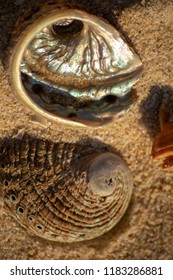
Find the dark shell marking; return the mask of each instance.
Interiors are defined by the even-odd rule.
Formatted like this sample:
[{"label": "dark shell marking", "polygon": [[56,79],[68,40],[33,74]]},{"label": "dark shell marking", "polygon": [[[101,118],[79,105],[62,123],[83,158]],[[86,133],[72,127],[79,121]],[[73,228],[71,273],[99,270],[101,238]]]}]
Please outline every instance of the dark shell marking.
[{"label": "dark shell marking", "polygon": [[127,208],[131,197],[132,189],[132,180],[130,172],[127,166],[123,160],[114,154],[100,148],[97,149],[90,145],[73,144],[63,143],[53,143],[48,141],[37,139],[25,138],[21,140],[17,139],[13,139],[6,141],[0,145],[0,174],[1,188],[3,195],[4,205],[18,222],[33,233],[46,239],[63,242],[70,242],[91,239],[100,235],[109,230],[121,219]]}]

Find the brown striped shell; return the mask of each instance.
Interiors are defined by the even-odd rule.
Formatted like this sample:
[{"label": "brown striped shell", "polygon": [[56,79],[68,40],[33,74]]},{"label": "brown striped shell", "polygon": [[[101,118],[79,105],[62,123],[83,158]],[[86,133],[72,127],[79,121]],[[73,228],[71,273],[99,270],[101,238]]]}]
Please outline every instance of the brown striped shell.
[{"label": "brown striped shell", "polygon": [[37,139],[31,139],[27,137],[21,140],[17,139],[13,139],[6,141],[0,145],[0,174],[1,188],[3,195],[4,205],[18,222],[33,233],[43,238],[61,242],[70,242],[86,240],[99,236],[108,231],[119,221],[124,214],[128,206],[132,192],[132,179],[130,171],[124,161],[116,155],[107,151],[103,148],[95,148],[89,145],[62,143],[53,143],[48,141]]}]

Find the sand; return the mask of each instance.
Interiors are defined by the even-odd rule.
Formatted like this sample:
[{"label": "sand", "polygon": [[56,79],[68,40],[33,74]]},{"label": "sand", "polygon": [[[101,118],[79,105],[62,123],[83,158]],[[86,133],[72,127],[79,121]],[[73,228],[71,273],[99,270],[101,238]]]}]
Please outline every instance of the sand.
[{"label": "sand", "polygon": [[[15,222],[3,208],[3,202],[0,203],[0,259],[173,259],[173,188],[172,184],[173,178],[173,172],[162,170],[162,162],[154,162],[151,156],[151,150],[154,137],[159,132],[158,109],[163,99],[168,95],[173,93],[173,0],[161,1],[157,0],[149,1],[114,1],[115,7],[115,22],[117,29],[123,32],[126,39],[136,51],[144,64],[144,69],[141,79],[135,86],[139,98],[136,103],[126,115],[119,120],[115,120],[110,126],[96,129],[67,127],[61,124],[48,123],[46,128],[33,122],[32,112],[19,102],[14,95],[8,83],[7,70],[4,66],[5,51],[9,43],[10,34],[16,20],[28,4],[26,0],[4,1],[0,0],[0,8],[1,12],[0,21],[2,25],[0,29],[0,56],[2,61],[0,68],[0,138],[12,136],[18,133],[26,132],[32,135],[56,141],[68,141],[75,142],[79,140],[90,141],[91,138],[94,143],[100,141],[111,146],[122,156],[129,166],[133,175],[134,183],[133,195],[128,210],[120,222],[109,232],[98,238],[80,243],[64,244],[48,241],[35,236],[28,232]],[[34,1],[29,1],[30,5],[34,5]],[[106,15],[110,14],[106,10]]]}]

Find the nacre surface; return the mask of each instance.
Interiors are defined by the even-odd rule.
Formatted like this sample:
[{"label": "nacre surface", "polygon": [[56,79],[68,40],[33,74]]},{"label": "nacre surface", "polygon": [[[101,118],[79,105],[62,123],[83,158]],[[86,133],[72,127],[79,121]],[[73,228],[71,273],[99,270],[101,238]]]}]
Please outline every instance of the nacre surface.
[{"label": "nacre surface", "polygon": [[129,106],[135,101],[136,97],[134,93],[130,93],[131,88],[138,80],[142,70],[142,64],[139,58],[134,52],[124,41],[116,29],[103,19],[80,10],[74,9],[59,9],[40,19],[31,24],[18,41],[11,58],[11,75],[12,87],[19,97],[31,108],[36,112],[55,120],[59,119],[91,126],[95,126],[104,124],[112,120],[114,115],[118,114],[122,110],[126,111]]}]

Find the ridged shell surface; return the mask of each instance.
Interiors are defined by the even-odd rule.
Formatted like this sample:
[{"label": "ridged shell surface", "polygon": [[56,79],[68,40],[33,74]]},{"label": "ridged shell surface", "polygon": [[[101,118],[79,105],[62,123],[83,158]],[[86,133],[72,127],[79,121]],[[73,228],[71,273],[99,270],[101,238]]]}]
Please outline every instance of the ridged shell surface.
[{"label": "ridged shell surface", "polygon": [[[46,81],[57,83],[68,92],[75,97],[85,97],[95,99],[99,99],[107,94],[123,95],[132,87],[131,78],[134,83],[138,77],[137,72],[141,67],[141,62],[137,56],[133,53],[114,28],[102,19],[78,10],[67,10],[57,13],[57,22],[51,25],[46,26],[39,32],[38,32],[25,51],[23,59],[22,71],[30,74],[37,73],[38,76]],[[116,86],[124,80],[129,80],[120,85]]]},{"label": "ridged shell surface", "polygon": [[3,195],[4,205],[18,222],[33,233],[43,238],[61,242],[69,242],[86,240],[99,236],[112,228],[121,218],[124,214],[128,206],[132,192],[132,178],[129,169],[123,160],[114,154],[100,148],[97,149],[90,145],[59,143],[53,143],[45,140],[25,138],[21,140],[15,139],[9,141],[5,141],[0,147],[0,172],[1,188]]}]

